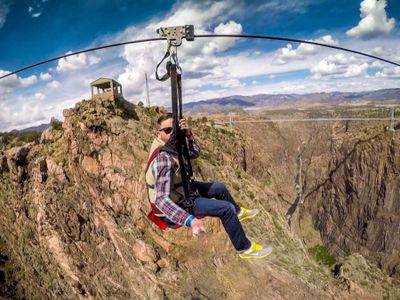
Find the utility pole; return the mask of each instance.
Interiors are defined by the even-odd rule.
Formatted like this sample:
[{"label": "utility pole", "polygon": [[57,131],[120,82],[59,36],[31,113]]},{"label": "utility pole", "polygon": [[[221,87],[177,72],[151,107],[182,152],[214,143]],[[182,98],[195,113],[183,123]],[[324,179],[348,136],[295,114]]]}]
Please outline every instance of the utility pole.
[{"label": "utility pole", "polygon": [[296,192],[299,206],[300,205],[302,205],[304,200],[302,197],[302,153],[304,150],[303,148],[304,142],[302,142],[301,146],[298,147],[297,169],[296,186]]},{"label": "utility pole", "polygon": [[232,112],[229,112],[229,128],[232,129],[233,127],[233,123]]},{"label": "utility pole", "polygon": [[391,110],[391,115],[390,130],[393,131],[394,131],[394,122],[395,124],[394,120],[395,122],[394,115],[394,108],[392,105]]},{"label": "utility pole", "polygon": [[147,106],[150,107],[150,102],[149,89],[148,80],[147,73],[145,73],[145,77],[146,89],[146,96]]}]

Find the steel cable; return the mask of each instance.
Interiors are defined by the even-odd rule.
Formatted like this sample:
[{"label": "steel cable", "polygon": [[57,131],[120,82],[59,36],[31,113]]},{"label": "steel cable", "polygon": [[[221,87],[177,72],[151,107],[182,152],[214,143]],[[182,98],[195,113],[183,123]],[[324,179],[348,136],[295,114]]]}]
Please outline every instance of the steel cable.
[{"label": "steel cable", "polygon": [[[239,38],[262,39],[283,41],[308,44],[318,46],[330,48],[343,51],[349,52],[382,61],[400,67],[400,63],[397,63],[393,61],[363,52],[346,48],[322,43],[310,41],[299,39],[265,35],[241,34],[200,34],[198,35],[194,35],[195,38]],[[11,72],[7,74],[0,76],[0,80],[23,71],[51,62],[64,58],[71,56],[103,49],[121,46],[131,44],[135,44],[154,41],[166,40],[167,39],[158,37],[156,38],[150,38],[118,43],[105,45],[97,47],[85,49],[83,50],[62,55],[42,61],[32,64]]]}]

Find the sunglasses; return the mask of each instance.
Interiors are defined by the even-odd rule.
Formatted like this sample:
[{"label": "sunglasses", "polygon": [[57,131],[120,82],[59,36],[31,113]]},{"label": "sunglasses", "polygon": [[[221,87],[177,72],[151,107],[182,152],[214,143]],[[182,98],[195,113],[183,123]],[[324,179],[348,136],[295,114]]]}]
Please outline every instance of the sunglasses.
[{"label": "sunglasses", "polygon": [[173,128],[174,127],[167,127],[165,128],[159,129],[159,131],[164,131],[166,134],[170,134],[172,132]]}]

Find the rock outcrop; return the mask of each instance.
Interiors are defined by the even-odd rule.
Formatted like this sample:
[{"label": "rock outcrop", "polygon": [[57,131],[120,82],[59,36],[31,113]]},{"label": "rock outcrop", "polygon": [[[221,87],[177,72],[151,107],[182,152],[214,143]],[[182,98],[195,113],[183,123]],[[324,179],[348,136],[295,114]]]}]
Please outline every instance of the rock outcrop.
[{"label": "rock outcrop", "polygon": [[400,176],[400,153],[398,132],[387,131],[384,127],[380,126],[361,132],[354,136],[347,135],[343,140],[334,142],[330,148],[330,154],[327,158],[328,164],[326,172],[320,172],[320,180],[309,186],[306,203],[308,210],[312,213],[316,227],[320,230],[324,243],[335,256],[343,256],[353,253],[360,253],[374,261],[391,275],[400,279]]}]

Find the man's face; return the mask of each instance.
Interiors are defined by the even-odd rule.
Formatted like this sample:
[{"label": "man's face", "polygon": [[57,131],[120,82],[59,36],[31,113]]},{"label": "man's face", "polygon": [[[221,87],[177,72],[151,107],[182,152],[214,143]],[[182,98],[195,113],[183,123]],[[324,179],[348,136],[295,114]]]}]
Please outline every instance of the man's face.
[{"label": "man's face", "polygon": [[165,143],[168,141],[171,135],[172,131],[173,123],[173,119],[171,118],[161,122],[158,132],[158,137]]}]

